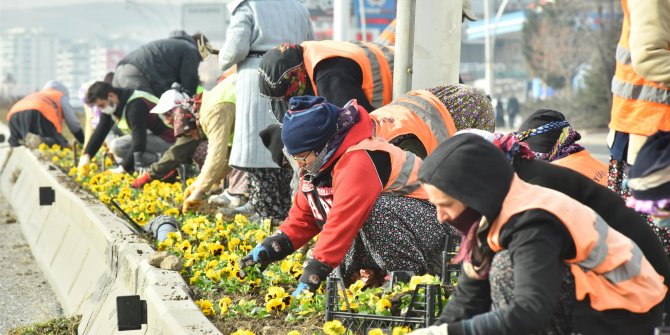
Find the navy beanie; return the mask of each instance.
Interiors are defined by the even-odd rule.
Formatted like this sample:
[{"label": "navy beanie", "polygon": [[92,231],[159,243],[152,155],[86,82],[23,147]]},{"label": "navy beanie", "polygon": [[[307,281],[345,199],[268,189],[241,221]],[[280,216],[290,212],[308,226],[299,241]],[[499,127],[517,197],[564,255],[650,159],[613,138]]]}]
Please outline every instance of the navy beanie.
[{"label": "navy beanie", "polygon": [[[669,172],[670,162],[670,132],[660,131],[649,137],[639,152],[634,165],[630,168],[630,177],[629,186],[634,197],[640,200],[658,200],[670,198],[670,181],[666,182],[667,178],[663,178],[661,175]],[[645,187],[636,188],[631,182],[633,180],[645,180]]]},{"label": "navy beanie", "polygon": [[289,110],[284,117],[281,135],[283,143],[290,155],[294,155],[304,152],[313,151],[317,152],[322,150],[335,133],[337,129],[337,122],[340,110],[337,106],[328,103],[324,97],[304,96],[290,97],[289,104]]}]

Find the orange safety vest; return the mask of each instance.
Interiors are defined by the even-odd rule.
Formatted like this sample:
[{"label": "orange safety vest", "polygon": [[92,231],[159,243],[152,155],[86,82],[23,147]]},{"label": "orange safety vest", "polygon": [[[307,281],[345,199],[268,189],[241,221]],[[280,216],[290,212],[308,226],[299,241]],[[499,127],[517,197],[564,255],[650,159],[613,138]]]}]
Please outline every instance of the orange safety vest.
[{"label": "orange safety vest", "polygon": [[[426,193],[420,186],[418,178],[418,171],[422,161],[412,153],[401,149],[388,143],[383,138],[368,138],[355,145],[348,148],[345,153],[357,150],[382,151],[386,152],[390,155],[391,165],[391,173],[388,181],[381,192],[388,193],[400,196],[406,196],[414,198],[427,200],[428,198]],[[338,168],[336,163],[334,169]]]},{"label": "orange safety vest", "polygon": [[649,136],[660,130],[670,131],[670,88],[658,83],[647,80],[633,70],[629,41],[631,29],[630,24],[630,14],[628,8],[627,0],[622,0],[624,18],[621,36],[616,51],[616,70],[612,83],[613,103],[609,127],[614,130],[626,133]]},{"label": "orange safety vest", "polygon": [[53,124],[56,130],[60,134],[62,131],[62,125],[64,118],[61,103],[60,103],[63,93],[57,90],[49,88],[29,95],[14,104],[7,115],[7,122],[13,114],[16,113],[28,110],[37,110],[49,121]]},{"label": "orange safety vest", "polygon": [[355,42],[333,41],[329,40],[327,41],[308,41],[302,43],[305,67],[311,80],[315,95],[319,95],[313,76],[314,70],[318,63],[326,59],[336,57],[342,57],[350,59],[356,62],[361,69],[363,77],[362,88],[371,104],[376,108],[378,108],[391,102],[392,98],[392,82],[393,64],[394,56],[392,47],[372,43],[353,41]]},{"label": "orange safety vest", "polygon": [[370,113],[371,120],[375,123],[375,135],[389,141],[401,135],[414,134],[425,147],[427,154],[431,153],[439,144],[455,134],[456,129],[450,113],[440,100],[427,90],[411,91],[388,104]]},{"label": "orange safety vest", "polygon": [[552,161],[552,164],[554,164],[565,167],[580,173],[589,178],[604,186],[608,186],[608,166],[595,158],[586,150],[582,150],[582,151],[572,154],[557,160]]},{"label": "orange safety vest", "polygon": [[612,228],[591,209],[556,191],[525,183],[515,175],[509,192],[504,200],[500,214],[491,225],[487,240],[489,246],[495,252],[502,250],[499,239],[502,228],[513,215],[532,209],[542,209],[556,216],[566,227],[574,242],[576,253],[575,259],[564,260],[569,264],[575,280],[576,298],[581,301],[589,294],[592,309],[600,311],[614,309],[623,309],[636,313],[645,313],[664,299],[668,288],[663,285],[663,277],[656,273],[637,245],[628,238]]}]

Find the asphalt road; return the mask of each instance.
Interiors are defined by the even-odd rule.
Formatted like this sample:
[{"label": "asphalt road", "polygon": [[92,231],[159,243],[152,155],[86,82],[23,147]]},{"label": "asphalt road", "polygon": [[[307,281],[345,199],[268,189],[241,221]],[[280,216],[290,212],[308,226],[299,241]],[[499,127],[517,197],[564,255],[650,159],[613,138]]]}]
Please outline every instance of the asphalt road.
[{"label": "asphalt road", "polygon": [[15,327],[48,320],[62,316],[62,309],[38,265],[33,257],[29,246],[23,236],[20,226],[14,218],[11,208],[4,197],[0,196],[0,312],[0,334],[4,334],[9,330]]}]

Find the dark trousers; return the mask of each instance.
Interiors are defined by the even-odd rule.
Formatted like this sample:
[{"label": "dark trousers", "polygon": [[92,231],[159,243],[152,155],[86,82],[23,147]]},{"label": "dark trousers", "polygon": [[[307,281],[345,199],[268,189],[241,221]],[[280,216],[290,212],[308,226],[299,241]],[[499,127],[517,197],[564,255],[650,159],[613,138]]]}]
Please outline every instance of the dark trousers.
[{"label": "dark trousers", "polygon": [[29,132],[40,137],[41,141],[49,145],[57,144],[63,146],[68,146],[67,140],[61,134],[57,132],[56,127],[45,117],[38,110],[26,110],[12,114],[9,121],[10,137],[8,141],[11,146],[18,146],[22,145],[22,141]]}]

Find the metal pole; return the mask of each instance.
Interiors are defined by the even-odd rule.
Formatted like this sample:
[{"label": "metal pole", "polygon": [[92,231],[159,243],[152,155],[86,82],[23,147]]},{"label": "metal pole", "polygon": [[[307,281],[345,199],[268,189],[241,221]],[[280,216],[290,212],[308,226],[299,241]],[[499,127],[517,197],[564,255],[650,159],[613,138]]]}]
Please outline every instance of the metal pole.
[{"label": "metal pole", "polygon": [[334,0],[333,25],[333,39],[340,41],[346,41],[350,40],[349,32],[349,28],[351,24],[351,7],[352,3],[351,0]]},{"label": "metal pole", "polygon": [[394,61],[393,86],[393,99],[397,98],[410,90],[412,83],[412,73],[414,38],[414,20],[416,0],[398,0],[397,4],[396,27],[396,39]]},{"label": "metal pole", "polygon": [[461,30],[462,24],[462,0],[435,1],[431,0],[418,0],[416,4],[413,55],[413,73],[411,89],[424,89],[448,83],[457,83],[460,67]]},{"label": "metal pole", "polygon": [[365,8],[365,4],[364,0],[360,0],[358,1],[359,7],[360,20],[361,30],[361,41],[367,42],[368,41],[367,36],[367,28],[366,21]]},{"label": "metal pole", "polygon": [[496,14],[490,39],[491,46],[489,51],[490,53],[490,63],[487,63],[487,70],[489,66],[491,67],[490,80],[490,88],[492,89],[495,85],[495,74],[493,70],[493,66],[495,55],[495,49],[496,41],[497,29],[499,22],[509,0],[503,0]]},{"label": "metal pole", "polygon": [[492,83],[493,79],[492,52],[491,38],[490,15],[490,0],[484,0],[484,22],[486,27],[485,32],[485,92],[492,97],[492,91],[493,87]]}]

